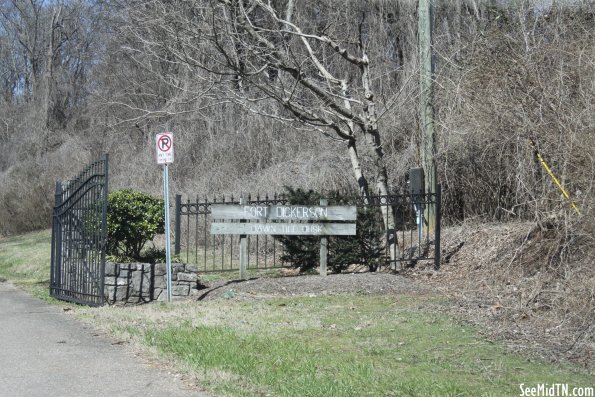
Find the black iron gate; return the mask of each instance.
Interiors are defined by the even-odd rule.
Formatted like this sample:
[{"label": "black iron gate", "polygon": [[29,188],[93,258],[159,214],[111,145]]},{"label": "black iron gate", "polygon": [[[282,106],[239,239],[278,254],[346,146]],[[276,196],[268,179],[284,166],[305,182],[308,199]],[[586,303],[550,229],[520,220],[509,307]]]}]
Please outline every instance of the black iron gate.
[{"label": "black iron gate", "polygon": [[100,307],[105,302],[104,293],[105,251],[107,235],[107,224],[108,154],[88,166],[76,177],[68,182],[56,182],[55,204],[52,216],[52,231],[50,295],[59,299]]}]

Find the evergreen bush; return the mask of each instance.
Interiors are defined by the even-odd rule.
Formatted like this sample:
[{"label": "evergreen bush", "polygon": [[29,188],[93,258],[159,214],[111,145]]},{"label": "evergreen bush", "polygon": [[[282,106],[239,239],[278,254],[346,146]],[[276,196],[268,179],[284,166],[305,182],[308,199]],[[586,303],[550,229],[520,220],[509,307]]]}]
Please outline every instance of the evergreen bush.
[{"label": "evergreen bush", "polygon": [[154,238],[156,234],[164,233],[164,201],[145,193],[125,189],[111,192],[108,197],[108,211],[107,215],[108,233],[108,239],[107,254],[110,255],[141,260],[141,251],[146,243]]},{"label": "evergreen bush", "polygon": [[[298,268],[302,271],[306,271],[316,267],[319,261],[320,238],[315,236],[275,236],[283,244],[285,253],[281,256],[281,260],[290,264],[293,268]],[[300,188],[295,190],[289,187],[286,187],[288,201],[290,205],[299,204],[309,206],[319,205],[322,196],[318,193],[312,190],[306,191]]]},{"label": "evergreen bush", "polygon": [[[369,207],[359,207],[356,226],[357,232],[356,236],[329,236],[328,241],[329,258],[328,265],[332,272],[338,273],[346,269],[350,264],[362,264],[368,267],[370,271],[376,271],[381,261],[384,247],[382,224],[379,208]],[[320,236],[277,236],[276,238],[284,245],[285,252],[281,259],[302,271],[314,269],[319,266]],[[319,205],[321,197],[326,197],[330,205],[354,205],[357,199],[355,195],[346,194],[334,191],[324,195],[312,190],[294,189],[286,187],[289,204],[294,205]]]}]

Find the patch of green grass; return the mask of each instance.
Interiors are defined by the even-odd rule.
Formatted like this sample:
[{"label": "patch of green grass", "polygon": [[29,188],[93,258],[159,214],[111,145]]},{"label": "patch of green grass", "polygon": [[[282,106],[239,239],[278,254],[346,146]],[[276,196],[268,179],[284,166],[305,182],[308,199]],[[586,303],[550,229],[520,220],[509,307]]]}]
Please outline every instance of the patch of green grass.
[{"label": "patch of green grass", "polygon": [[0,240],[0,277],[4,279],[8,280],[25,289],[34,295],[43,299],[49,299],[50,254],[51,248],[50,231],[48,230],[29,233],[24,235],[4,238]]},{"label": "patch of green grass", "polygon": [[497,396],[519,395],[519,383],[529,385],[557,382],[588,386],[592,378],[569,367],[549,365],[505,352],[502,346],[481,339],[473,328],[459,324],[449,316],[418,308],[421,300],[350,296],[279,299],[251,302],[227,301],[223,308],[221,301],[204,303],[218,305],[227,315],[216,325],[198,318],[180,321],[176,326],[149,327],[143,336],[146,343],[174,356],[200,374],[202,382],[213,391],[236,396]]}]

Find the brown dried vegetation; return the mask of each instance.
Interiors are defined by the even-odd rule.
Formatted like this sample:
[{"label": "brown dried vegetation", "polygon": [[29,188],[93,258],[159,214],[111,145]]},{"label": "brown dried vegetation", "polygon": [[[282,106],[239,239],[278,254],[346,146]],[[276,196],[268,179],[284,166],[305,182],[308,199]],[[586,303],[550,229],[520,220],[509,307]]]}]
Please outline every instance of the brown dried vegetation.
[{"label": "brown dried vegetation", "polygon": [[595,365],[594,315],[595,305],[595,258],[593,249],[586,251],[571,247],[561,232],[550,225],[542,228],[531,222],[511,222],[494,224],[465,224],[447,229],[445,234],[442,267],[439,273],[418,268],[411,271],[411,275],[452,298],[455,305],[451,309],[480,326],[492,337],[504,340],[511,350],[536,354],[553,361],[572,360],[592,369]]}]

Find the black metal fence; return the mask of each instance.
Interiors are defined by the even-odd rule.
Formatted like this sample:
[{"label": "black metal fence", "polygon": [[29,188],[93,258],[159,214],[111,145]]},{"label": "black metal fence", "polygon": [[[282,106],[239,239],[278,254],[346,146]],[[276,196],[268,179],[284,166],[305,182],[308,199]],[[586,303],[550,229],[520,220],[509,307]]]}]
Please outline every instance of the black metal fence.
[{"label": "black metal fence", "polygon": [[[340,205],[356,205],[359,213],[363,211],[376,213],[376,222],[361,224],[358,219],[358,236],[375,235],[375,252],[379,252],[379,267],[389,267],[394,270],[423,261],[434,261],[435,268],[439,268],[440,258],[440,242],[441,194],[439,186],[437,192],[424,194],[398,194],[370,196],[366,198],[354,196],[347,204],[344,200]],[[211,204],[220,204],[238,205],[240,201],[232,197],[210,200],[206,197],[182,200],[182,195],[177,194],[175,202],[175,241],[174,252],[182,262],[194,265],[199,272],[217,272],[239,270],[239,236],[227,235],[210,235],[210,227],[213,220],[211,216]],[[294,266],[287,258],[284,246],[275,236],[265,235],[248,235],[248,269],[266,269],[288,267]],[[247,196],[246,205],[285,205],[290,202],[285,195],[275,194],[271,196]],[[435,220],[433,224],[428,223],[428,211],[434,211]],[[353,265],[369,265],[365,257],[357,260]],[[329,205],[335,205],[330,199]],[[330,237],[339,239],[344,237]]]},{"label": "black metal fence", "polygon": [[[175,229],[174,254],[179,256],[182,262],[188,263],[196,266],[200,272],[218,272],[235,270],[239,269],[239,236],[229,235],[210,235],[210,229],[212,204],[239,204],[239,201],[231,197],[211,200],[197,197],[192,202],[188,197],[184,203],[181,195],[176,195],[175,208]],[[287,267],[287,263],[282,260],[283,246],[271,236],[265,235],[248,237],[248,268],[253,269],[267,269]],[[247,205],[282,205],[287,204],[288,200],[285,196],[276,194],[270,197],[266,195],[262,197],[258,196],[254,198],[249,196],[247,200]]]},{"label": "black metal fence", "polygon": [[104,295],[105,253],[107,230],[108,154],[88,166],[76,177],[68,182],[56,182],[55,204],[52,215],[51,271],[50,280],[50,295],[60,299],[95,306],[101,305],[105,302]]},{"label": "black metal fence", "polygon": [[[439,184],[435,193],[406,194],[398,194],[371,196],[367,198],[360,198],[358,208],[380,208],[384,226],[388,225],[384,230],[383,246],[384,250],[383,260],[386,266],[397,269],[399,263],[402,268],[405,264],[413,265],[419,261],[426,261],[433,260],[435,269],[439,269],[440,259],[441,195],[441,188]],[[435,220],[429,222],[430,217]]]}]

